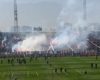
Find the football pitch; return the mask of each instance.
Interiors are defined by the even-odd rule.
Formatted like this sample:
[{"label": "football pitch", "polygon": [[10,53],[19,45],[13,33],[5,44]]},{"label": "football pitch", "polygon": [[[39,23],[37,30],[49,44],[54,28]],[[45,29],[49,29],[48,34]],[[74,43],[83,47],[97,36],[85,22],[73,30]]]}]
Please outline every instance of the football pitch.
[{"label": "football pitch", "polygon": [[90,56],[92,57],[48,57],[50,58],[46,59],[46,61],[44,57],[36,58],[38,59],[32,58],[27,58],[29,57],[24,58],[26,61],[26,63],[20,63],[22,64],[17,63],[17,58],[15,58],[14,57],[12,65],[11,63],[8,63],[8,59],[12,59],[13,58],[1,58],[0,61],[0,80],[100,80],[100,58],[99,56],[97,60],[96,60],[95,56]]}]

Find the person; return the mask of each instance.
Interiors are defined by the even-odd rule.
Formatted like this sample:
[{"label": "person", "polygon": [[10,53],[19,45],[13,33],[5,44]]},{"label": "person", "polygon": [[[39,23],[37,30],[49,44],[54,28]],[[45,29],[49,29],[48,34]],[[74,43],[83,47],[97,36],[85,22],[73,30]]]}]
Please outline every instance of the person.
[{"label": "person", "polygon": [[55,68],[55,72],[57,72],[57,68]]},{"label": "person", "polygon": [[22,64],[22,60],[20,58],[18,63],[21,64]]},{"label": "person", "polygon": [[84,74],[87,74],[87,71],[85,71]]},{"label": "person", "polygon": [[32,62],[33,58],[31,56],[30,59],[30,64]]},{"label": "person", "polygon": [[95,64],[95,68],[97,69],[97,64]]},{"label": "person", "polygon": [[15,78],[15,80],[18,80],[18,78]]},{"label": "person", "polygon": [[47,65],[49,62],[50,61],[47,61]]},{"label": "person", "polygon": [[93,68],[93,63],[91,63],[91,68]]},{"label": "person", "polygon": [[8,59],[8,65],[10,63],[10,59]]},{"label": "person", "polygon": [[14,59],[11,59],[10,63],[11,63],[13,67],[14,65]]},{"label": "person", "polygon": [[24,57],[22,60],[25,65],[26,63],[26,59]]},{"label": "person", "polygon": [[3,62],[3,60],[1,60],[1,65]]},{"label": "person", "polygon": [[63,69],[63,68],[61,66],[60,71],[61,73]]},{"label": "person", "polygon": [[52,65],[53,64],[49,64],[51,68]]},{"label": "person", "polygon": [[67,72],[67,69],[65,67],[64,71]]}]

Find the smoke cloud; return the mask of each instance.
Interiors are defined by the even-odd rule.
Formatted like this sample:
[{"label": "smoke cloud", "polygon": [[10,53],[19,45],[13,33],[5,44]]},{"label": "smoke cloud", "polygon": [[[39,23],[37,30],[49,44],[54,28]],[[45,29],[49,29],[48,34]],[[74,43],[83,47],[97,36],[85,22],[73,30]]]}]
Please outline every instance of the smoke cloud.
[{"label": "smoke cloud", "polygon": [[[86,49],[87,47],[87,39],[88,35],[92,32],[95,26],[88,26],[89,24],[83,17],[83,5],[81,1],[79,0],[75,1],[77,0],[67,0],[66,4],[65,5],[61,11],[57,19],[58,26],[57,24],[56,28],[57,28],[55,37],[52,38],[50,44],[51,47],[47,47],[53,49],[53,50],[57,49],[61,49],[65,48],[70,49],[73,51],[77,49]],[[19,51],[37,51],[46,50],[44,46],[45,45],[49,44],[46,36],[44,35],[46,34],[41,34],[43,35],[39,35],[28,37],[24,40],[13,46],[12,51],[16,50]],[[78,3],[81,5],[77,5],[77,1],[79,1]],[[77,8],[80,7],[82,8]]]},{"label": "smoke cloud", "polygon": [[[61,48],[65,48],[63,47],[70,48],[71,50],[80,49],[86,49],[87,47],[87,39],[88,35],[92,32],[90,31],[93,31],[93,26],[88,26],[88,23],[85,19],[84,21],[83,14],[84,14],[83,10],[83,6],[82,2],[79,4],[82,4],[77,6],[77,1],[73,0],[67,0],[66,4],[62,10],[58,18],[58,22],[59,26],[58,24],[59,27],[57,29],[58,32],[55,37],[52,41],[52,44],[56,44],[54,46],[54,48],[59,48],[57,49]],[[70,20],[71,18],[72,22],[67,21]],[[80,5],[81,9],[78,8]]]},{"label": "smoke cloud", "polygon": [[12,51],[12,52],[17,51],[23,51],[21,52],[28,51],[40,51],[44,50],[45,47],[42,47],[47,44],[47,39],[45,35],[43,34],[39,35],[38,35],[27,37],[22,41],[18,42],[17,44],[13,46]]}]

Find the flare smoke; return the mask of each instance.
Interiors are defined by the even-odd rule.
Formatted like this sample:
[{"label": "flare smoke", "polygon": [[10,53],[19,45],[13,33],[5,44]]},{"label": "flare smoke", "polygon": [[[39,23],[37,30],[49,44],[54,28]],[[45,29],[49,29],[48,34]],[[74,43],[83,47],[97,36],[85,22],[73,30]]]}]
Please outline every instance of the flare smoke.
[{"label": "flare smoke", "polygon": [[[54,45],[54,48],[59,48],[57,49],[62,48],[66,48],[64,47],[69,48],[72,50],[79,49],[86,49],[87,47],[87,39],[88,35],[92,32],[90,31],[93,31],[93,26],[88,26],[88,24],[86,20],[84,20],[83,15],[83,10],[78,8],[80,6],[77,6],[77,1],[73,0],[67,0],[67,1],[59,16],[57,22],[58,20],[58,26],[57,30],[58,32],[55,37],[52,41],[52,43],[57,43],[57,45]],[[82,5],[84,4],[80,3],[82,7]]]},{"label": "flare smoke", "polygon": [[[87,47],[87,38],[88,36],[94,28],[92,27],[94,26],[87,26],[89,25],[86,20],[83,19],[83,10],[78,8],[79,7],[81,6],[81,8],[83,4],[81,3],[80,2],[80,6],[77,6],[76,2],[77,4],[77,1],[75,0],[67,0],[66,4],[65,5],[61,11],[58,17],[57,21],[58,25],[56,27],[56,33],[55,37],[52,38],[50,43],[50,47],[51,45],[53,50],[56,49],[70,48],[71,50],[82,49],[86,49]],[[48,44],[49,40],[48,42],[46,35],[45,37],[45,34],[43,34],[41,35],[28,37],[24,40],[13,46],[12,51],[16,50],[23,51],[39,51],[44,50],[44,46],[42,46]],[[50,48],[49,45],[48,48]]]},{"label": "flare smoke", "polygon": [[28,51],[42,51],[43,49],[43,45],[46,45],[47,44],[47,40],[46,36],[42,34],[42,35],[31,36],[26,38],[26,39],[22,41],[17,43],[17,44],[13,46],[12,50],[13,52],[16,51],[23,51],[21,52]]}]

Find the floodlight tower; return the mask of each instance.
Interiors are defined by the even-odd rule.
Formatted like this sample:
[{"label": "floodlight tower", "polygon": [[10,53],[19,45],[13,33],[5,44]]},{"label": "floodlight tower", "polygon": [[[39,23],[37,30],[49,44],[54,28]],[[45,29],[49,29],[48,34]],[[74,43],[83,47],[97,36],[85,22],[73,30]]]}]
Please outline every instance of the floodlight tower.
[{"label": "floodlight tower", "polygon": [[18,21],[18,17],[17,4],[17,0],[14,0],[14,31],[17,35],[19,32]]},{"label": "floodlight tower", "polygon": [[83,20],[86,21],[87,19],[87,1],[85,0],[83,0]]}]

